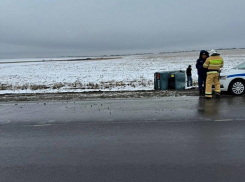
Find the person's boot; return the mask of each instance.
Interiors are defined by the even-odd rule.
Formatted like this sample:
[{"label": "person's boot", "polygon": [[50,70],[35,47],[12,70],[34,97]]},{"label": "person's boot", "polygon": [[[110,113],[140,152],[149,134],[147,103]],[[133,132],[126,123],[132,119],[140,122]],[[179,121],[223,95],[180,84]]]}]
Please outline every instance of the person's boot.
[{"label": "person's boot", "polygon": [[220,95],[220,93],[216,93],[216,97],[218,100],[221,96]]}]

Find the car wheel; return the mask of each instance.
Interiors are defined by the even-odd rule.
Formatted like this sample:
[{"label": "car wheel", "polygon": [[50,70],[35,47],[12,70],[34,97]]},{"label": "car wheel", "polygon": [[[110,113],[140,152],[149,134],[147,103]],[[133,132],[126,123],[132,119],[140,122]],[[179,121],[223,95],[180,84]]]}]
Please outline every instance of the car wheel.
[{"label": "car wheel", "polygon": [[235,80],[231,82],[229,88],[230,93],[234,95],[240,95],[244,93],[245,85],[243,80]]}]

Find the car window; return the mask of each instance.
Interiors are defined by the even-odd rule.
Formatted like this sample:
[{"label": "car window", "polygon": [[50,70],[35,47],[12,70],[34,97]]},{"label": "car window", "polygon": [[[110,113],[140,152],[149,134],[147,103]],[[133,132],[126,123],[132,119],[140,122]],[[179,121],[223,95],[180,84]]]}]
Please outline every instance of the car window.
[{"label": "car window", "polygon": [[238,65],[235,67],[233,68],[240,69],[245,69],[245,62],[243,63],[242,63]]}]

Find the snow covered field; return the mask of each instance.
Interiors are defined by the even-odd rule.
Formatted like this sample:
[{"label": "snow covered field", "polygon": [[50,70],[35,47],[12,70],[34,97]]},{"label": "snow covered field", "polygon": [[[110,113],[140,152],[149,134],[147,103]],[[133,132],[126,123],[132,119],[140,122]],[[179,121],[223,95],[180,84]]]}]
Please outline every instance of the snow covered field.
[{"label": "snow covered field", "polygon": [[[65,92],[73,92],[96,91],[100,90],[103,91],[138,90],[153,90],[154,84],[154,73],[158,71],[171,70],[185,70],[189,64],[192,65],[193,70],[192,71],[194,84],[197,82],[197,72],[195,66],[196,61],[199,55],[199,52],[184,52],[180,53],[169,53],[154,55],[124,56],[120,58],[105,60],[96,60],[64,61],[65,57],[60,61],[53,61],[60,58],[52,58],[51,62],[42,60],[51,60],[42,58],[28,59],[0,60],[0,94],[11,93],[42,93]],[[230,68],[245,61],[245,49],[238,49],[234,50],[225,50],[219,51],[225,62],[224,69]]]}]

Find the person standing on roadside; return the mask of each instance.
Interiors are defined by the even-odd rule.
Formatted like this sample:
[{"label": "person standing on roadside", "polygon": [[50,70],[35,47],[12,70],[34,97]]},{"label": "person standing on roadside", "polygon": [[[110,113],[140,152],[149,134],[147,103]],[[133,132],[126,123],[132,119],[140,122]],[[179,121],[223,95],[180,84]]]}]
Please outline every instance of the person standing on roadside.
[{"label": "person standing on roadside", "polygon": [[190,64],[186,70],[187,80],[187,87],[192,86],[192,72],[191,74],[192,70],[191,66]]},{"label": "person standing on roadside", "polygon": [[216,50],[212,49],[209,53],[210,57],[206,59],[205,64],[204,62],[203,67],[208,69],[207,72],[206,84],[205,97],[208,98],[212,98],[212,85],[214,82],[216,98],[220,98],[220,82],[219,78],[220,74],[220,68],[222,68],[224,63],[223,59],[220,55]]},{"label": "person standing on roadside", "polygon": [[203,65],[208,57],[209,57],[209,53],[207,51],[203,50],[201,50],[200,53],[199,58],[196,63],[196,66],[198,75],[198,79],[199,93],[200,95],[204,95],[205,93],[206,80],[207,72],[207,68],[204,68]]}]

